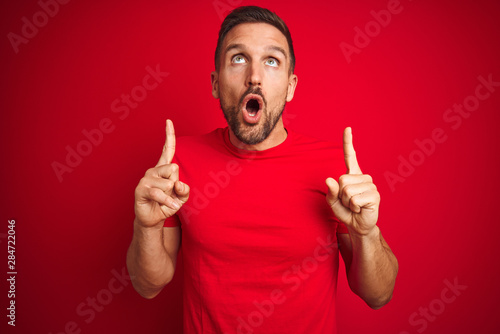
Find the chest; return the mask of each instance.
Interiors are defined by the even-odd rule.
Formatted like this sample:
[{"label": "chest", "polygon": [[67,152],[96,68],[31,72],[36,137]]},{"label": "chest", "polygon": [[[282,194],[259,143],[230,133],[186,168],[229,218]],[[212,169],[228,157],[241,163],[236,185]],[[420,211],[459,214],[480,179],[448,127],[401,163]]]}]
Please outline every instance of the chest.
[{"label": "chest", "polygon": [[335,224],[332,213],[325,200],[326,186],[323,181],[327,178],[326,171],[308,168],[308,164],[298,164],[286,159],[275,159],[271,161],[230,159],[217,163],[201,162],[192,167],[182,167],[181,178],[192,187],[189,200],[182,208],[180,214],[182,224],[183,242],[189,244],[189,248],[199,254],[233,262],[235,258],[244,262],[251,259],[266,259],[271,262],[290,257],[301,259],[311,255],[318,244],[317,239],[334,234]]}]

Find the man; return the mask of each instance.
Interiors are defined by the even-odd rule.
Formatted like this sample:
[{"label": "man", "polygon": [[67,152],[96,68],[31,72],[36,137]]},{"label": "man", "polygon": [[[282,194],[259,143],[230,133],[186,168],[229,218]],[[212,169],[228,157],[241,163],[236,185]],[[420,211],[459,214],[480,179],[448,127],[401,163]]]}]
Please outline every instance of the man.
[{"label": "man", "polygon": [[335,296],[338,267],[338,246],[345,262],[350,288],[372,308],[380,308],[391,299],[398,267],[397,260],[384,240],[377,225],[380,197],[370,176],[362,174],[353,148],[351,128],[345,129],[343,151],[327,143],[286,130],[281,119],[286,102],[292,101],[298,78],[293,74],[295,59],[291,37],[285,23],[274,13],[258,7],[249,6],[236,9],[225,19],[221,27],[215,57],[215,70],[211,75],[213,96],[218,99],[229,126],[201,136],[179,138],[177,145],[172,122],[167,119],[165,147],[156,167],[149,169],[136,187],[134,234],[127,256],[127,264],[135,289],[145,298],[154,298],[173,277],[181,243],[184,266],[184,331],[191,333],[335,333]]}]

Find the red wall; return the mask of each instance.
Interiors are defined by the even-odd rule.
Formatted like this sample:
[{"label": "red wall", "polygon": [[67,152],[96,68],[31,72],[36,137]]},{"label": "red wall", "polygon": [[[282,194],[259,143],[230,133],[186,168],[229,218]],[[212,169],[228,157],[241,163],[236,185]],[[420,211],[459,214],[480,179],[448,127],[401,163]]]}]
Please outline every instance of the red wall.
[{"label": "red wall", "polygon": [[[393,300],[381,310],[373,311],[348,290],[344,270],[340,271],[338,320],[340,333],[491,333],[500,331],[497,319],[499,291],[498,240],[500,229],[497,207],[499,183],[500,33],[499,1],[433,1],[429,0],[373,1],[248,1],[244,0],[164,1],[74,1],[47,9],[51,15],[40,14],[42,6],[35,1],[1,2],[1,126],[2,188],[0,241],[2,250],[1,329],[19,333],[181,333],[181,271],[155,300],[142,299],[123,276],[126,251],[132,236],[134,188],[146,170],[157,162],[164,140],[164,120],[172,118],[178,135],[199,134],[225,124],[217,101],[211,97],[210,77],[217,34],[222,19],[218,12],[239,5],[257,4],[275,10],[289,25],[295,45],[299,81],[294,100],[286,106],[286,125],[292,129],[341,144],[342,128],[352,125],[358,158],[363,171],[372,175],[382,196],[379,226],[399,260],[400,268]],[[16,331],[7,324],[7,244],[8,220],[15,219],[16,245]],[[164,74],[146,84],[151,90],[141,88],[149,69],[157,68]],[[132,92],[139,102],[127,106],[120,98]],[[84,157],[67,159],[68,149],[83,152]],[[85,132],[94,134],[94,145],[86,141]],[[390,19],[379,12],[389,7],[392,12]],[[29,28],[34,18],[39,27]]]}]

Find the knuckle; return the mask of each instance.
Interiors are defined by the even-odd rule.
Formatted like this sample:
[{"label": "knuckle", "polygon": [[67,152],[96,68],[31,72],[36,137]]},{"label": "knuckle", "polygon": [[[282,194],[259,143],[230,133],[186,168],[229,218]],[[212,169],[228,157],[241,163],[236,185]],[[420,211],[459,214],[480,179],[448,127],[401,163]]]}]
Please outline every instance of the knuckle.
[{"label": "knuckle", "polygon": [[135,195],[136,197],[142,195],[147,187],[146,183],[147,183],[145,179],[141,179],[135,189]]},{"label": "knuckle", "polygon": [[344,207],[348,207],[350,206],[350,202],[349,198],[346,198],[344,196],[341,200],[341,202]]},{"label": "knuckle", "polygon": [[154,199],[156,201],[161,201],[161,200],[164,195],[164,194],[160,189],[156,188],[150,188],[149,193],[152,199]]},{"label": "knuckle", "polygon": [[140,197],[142,192],[142,187],[138,185],[135,189],[134,194],[136,199]]},{"label": "knuckle", "polygon": [[156,198],[156,197],[158,194],[158,189],[156,188],[149,188],[148,191],[149,196],[152,198]]},{"label": "knuckle", "polygon": [[359,201],[359,196],[352,196],[354,197],[350,197],[350,201],[351,205],[357,205]]},{"label": "knuckle", "polygon": [[343,195],[347,197],[348,198],[352,197],[352,187],[350,185],[346,185],[345,187],[344,185],[343,191]]},{"label": "knuckle", "polygon": [[170,164],[172,172],[175,173],[179,171],[179,166],[175,163],[171,163],[173,164]]},{"label": "knuckle", "polygon": [[136,191],[140,188],[144,187],[146,182],[145,178],[141,178],[141,179],[136,187]]},{"label": "knuckle", "polygon": [[138,186],[146,186],[151,183],[150,182],[152,178],[152,176],[148,174],[146,175],[142,178],[141,179],[139,182]]},{"label": "knuckle", "polygon": [[148,188],[149,188],[150,182],[150,177],[144,176],[139,182],[136,188],[136,192],[143,192],[143,189]]},{"label": "knuckle", "polygon": [[170,190],[174,188],[175,182],[171,180],[167,179],[165,181],[165,185],[168,190]]}]

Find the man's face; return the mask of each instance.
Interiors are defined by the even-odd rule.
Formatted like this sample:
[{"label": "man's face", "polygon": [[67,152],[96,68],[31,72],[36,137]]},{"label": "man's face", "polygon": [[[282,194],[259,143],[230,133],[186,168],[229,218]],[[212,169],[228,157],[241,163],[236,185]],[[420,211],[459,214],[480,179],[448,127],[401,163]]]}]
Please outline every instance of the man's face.
[{"label": "man's face", "polygon": [[288,44],[284,35],[274,26],[264,23],[244,23],[236,26],[229,31],[224,40],[222,47],[219,72],[212,72],[213,97],[220,98],[220,105],[226,119],[232,131],[241,142],[251,145],[257,144],[265,140],[277,126],[283,128],[281,116],[286,103],[292,100],[297,80],[294,74],[289,75],[290,57]]}]

